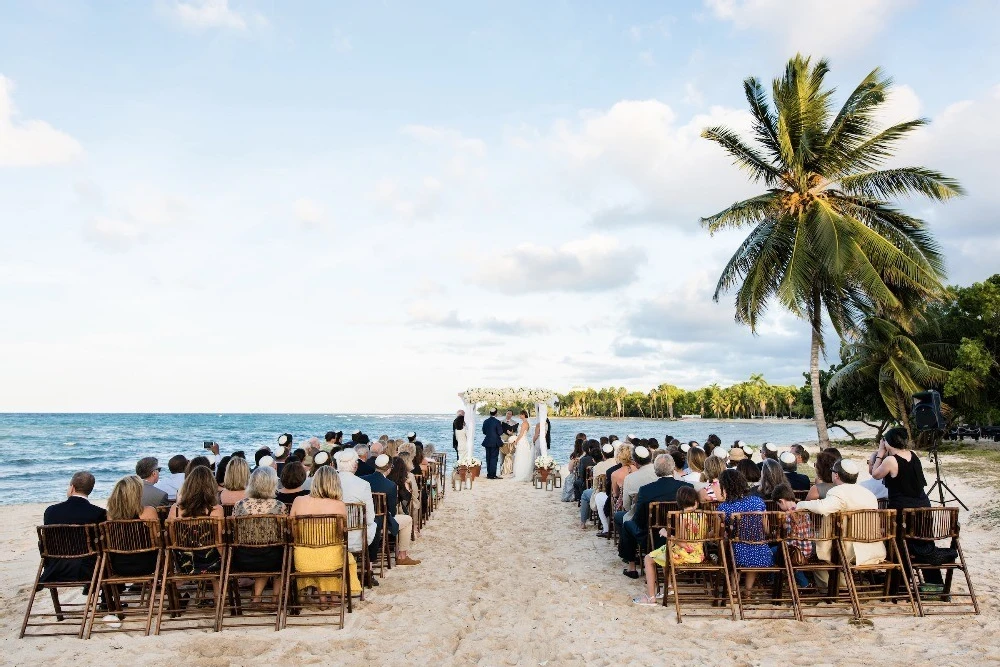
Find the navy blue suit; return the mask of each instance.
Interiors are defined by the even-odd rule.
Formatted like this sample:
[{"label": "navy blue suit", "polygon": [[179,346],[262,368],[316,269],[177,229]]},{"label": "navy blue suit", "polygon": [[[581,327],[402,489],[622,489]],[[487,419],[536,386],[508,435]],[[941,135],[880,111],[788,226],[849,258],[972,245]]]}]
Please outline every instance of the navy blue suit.
[{"label": "navy blue suit", "polygon": [[482,431],[485,437],[482,444],[486,451],[487,467],[487,476],[490,478],[496,478],[499,450],[503,443],[501,439],[503,432],[503,428],[501,423],[495,416],[491,416],[483,422]]},{"label": "navy blue suit", "polygon": [[661,477],[655,481],[640,487],[635,500],[633,519],[625,522],[619,540],[619,554],[623,559],[631,561],[634,556],[637,544],[646,545],[648,526],[647,527],[649,505],[653,502],[675,501],[677,490],[683,487],[693,487],[689,483],[677,480],[672,477]]},{"label": "navy blue suit", "polygon": [[[43,521],[44,525],[61,524],[85,525],[102,523],[107,520],[106,510],[90,503],[88,499],[80,496],[73,496],[60,503],[49,506],[44,512]],[[41,582],[56,581],[74,581],[90,579],[96,564],[96,557],[77,559],[50,559],[46,561],[41,578]]]},{"label": "navy blue suit", "polygon": [[[394,535],[398,534],[398,524],[394,518],[397,510],[397,489],[396,484],[390,481],[382,473],[377,472],[361,477],[370,484],[372,493],[381,493],[386,495],[386,506],[388,518],[390,534]],[[382,527],[380,516],[376,516],[376,522],[381,530]]]}]

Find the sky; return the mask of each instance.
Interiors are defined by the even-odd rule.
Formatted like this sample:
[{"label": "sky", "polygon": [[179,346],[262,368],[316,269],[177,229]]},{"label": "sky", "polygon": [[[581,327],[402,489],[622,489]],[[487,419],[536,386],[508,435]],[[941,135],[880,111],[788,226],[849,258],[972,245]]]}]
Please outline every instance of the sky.
[{"label": "sky", "polygon": [[960,180],[969,195],[944,205],[903,200],[904,209],[925,219],[947,253],[949,283],[966,285],[1000,271],[1000,237],[993,228],[1000,202],[995,155],[1000,154],[1000,4],[986,0],[840,0],[692,0],[685,2],[349,2],[254,0],[160,0],[115,3],[96,0],[25,0],[0,11],[0,411],[443,412],[460,407],[456,393],[473,386],[621,386],[644,391],[665,381],[687,388],[736,382],[760,371],[773,383],[800,383],[808,364],[808,332],[803,324],[774,306],[755,337],[733,321],[733,295],[711,301],[719,271],[746,233],[707,234],[697,220],[758,191],[700,131],[710,125],[749,127],[741,80],[752,75],[770,83],[796,51],[829,59],[838,101],[877,65],[897,82],[884,114],[885,123],[920,116],[932,121],[901,148],[895,162],[930,166]]}]

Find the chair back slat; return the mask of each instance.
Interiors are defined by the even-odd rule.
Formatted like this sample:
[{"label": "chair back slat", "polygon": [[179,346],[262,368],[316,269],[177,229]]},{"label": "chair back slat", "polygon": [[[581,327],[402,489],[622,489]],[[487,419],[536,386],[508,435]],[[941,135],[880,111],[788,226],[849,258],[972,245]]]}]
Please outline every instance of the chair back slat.
[{"label": "chair back slat", "polygon": [[678,504],[674,501],[657,501],[649,504],[648,513],[647,515],[648,519],[647,524],[648,528],[656,534],[660,528],[669,528],[670,524],[669,519],[669,513],[679,511]]},{"label": "chair back slat", "polygon": [[166,547],[172,550],[197,551],[212,548],[221,548],[224,544],[224,519],[216,517],[199,517],[195,518],[174,518],[166,521],[167,537]]},{"label": "chair back slat", "polygon": [[251,547],[256,548],[284,546],[288,541],[287,517],[280,514],[262,514],[258,515],[231,516],[227,520],[227,524],[231,545],[235,547]]},{"label": "chair back slat", "polygon": [[903,510],[904,536],[909,539],[932,541],[959,537],[959,509],[955,507],[936,507],[934,508],[909,508]]},{"label": "chair back slat", "polygon": [[840,513],[840,536],[845,542],[872,543],[889,540],[895,538],[897,521],[895,510],[854,510]]},{"label": "chair back slat", "polygon": [[361,530],[367,525],[366,508],[364,503],[356,502],[346,503],[347,513],[346,525],[349,532],[354,531]]},{"label": "chair back slat", "polygon": [[765,544],[778,542],[784,539],[785,512],[763,511],[765,512],[753,512],[733,513],[729,518],[729,539],[735,544]]},{"label": "chair back slat", "polygon": [[375,514],[384,517],[387,513],[387,497],[385,493],[380,493],[376,492],[372,494]]},{"label": "chair back slat", "polygon": [[722,512],[700,511],[673,511],[668,514],[669,541],[672,543],[677,542],[691,543],[704,542],[721,542],[725,536],[725,516]]},{"label": "chair back slat", "polygon": [[96,524],[79,525],[73,524],[51,524],[37,527],[38,542],[40,555],[44,558],[55,559],[73,559],[90,557],[98,555],[97,535]]},{"label": "chair back slat", "polygon": [[297,516],[290,519],[293,546],[303,548],[321,548],[346,545],[346,517],[342,515],[315,515],[313,516]]},{"label": "chair back slat", "polygon": [[712,512],[717,512],[718,508],[722,501],[718,500],[708,500],[700,503],[700,507],[705,511]]},{"label": "chair back slat", "polygon": [[163,546],[161,526],[158,520],[137,520],[109,520],[99,525],[102,547],[105,552],[119,554],[134,554],[157,551]]}]

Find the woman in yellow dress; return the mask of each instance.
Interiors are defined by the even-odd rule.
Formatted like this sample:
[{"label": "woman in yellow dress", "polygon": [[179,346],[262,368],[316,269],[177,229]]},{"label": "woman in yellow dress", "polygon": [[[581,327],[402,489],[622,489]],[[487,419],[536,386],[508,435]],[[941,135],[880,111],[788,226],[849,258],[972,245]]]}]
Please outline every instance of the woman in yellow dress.
[{"label": "woman in yellow dress", "polygon": [[[293,502],[290,513],[291,517],[324,515],[334,515],[347,516],[346,506],[342,499],[343,495],[339,476],[336,470],[329,466],[322,466],[316,472],[313,479],[310,495],[297,497]],[[336,569],[343,560],[345,545],[318,548],[302,547],[295,547],[293,555],[296,572],[327,571]],[[310,589],[317,590],[321,604],[329,602],[329,597],[323,593],[339,593],[341,589],[341,576],[296,577],[297,588],[300,592]],[[350,591],[354,594],[360,593],[361,587],[357,574],[356,562],[352,554],[348,554]]]},{"label": "woman in yellow dress", "polygon": [[[664,582],[668,581],[666,574],[668,549],[666,543],[645,556],[644,563],[646,575],[647,592],[633,598],[633,602],[640,605],[656,605],[656,572],[654,564],[665,570]],[[704,559],[703,542],[676,542],[670,545],[669,556],[674,565],[701,563]],[[698,494],[692,487],[683,487],[677,490],[675,499],[681,512],[692,512],[699,507]],[[700,539],[704,534],[704,526],[700,520],[687,519],[683,527],[684,533],[692,539]],[[668,537],[667,529],[661,529],[659,534],[663,537]],[[701,515],[690,515],[695,518]]]}]

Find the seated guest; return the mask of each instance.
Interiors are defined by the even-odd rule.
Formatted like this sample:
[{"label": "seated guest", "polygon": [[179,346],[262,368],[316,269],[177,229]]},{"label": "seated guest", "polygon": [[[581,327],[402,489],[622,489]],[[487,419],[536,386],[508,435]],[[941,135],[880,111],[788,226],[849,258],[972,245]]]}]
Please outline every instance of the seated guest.
[{"label": "seated guest", "polygon": [[[363,545],[361,531],[351,531],[348,536],[350,552],[359,552],[366,547],[369,551],[369,562],[378,557],[377,528],[371,487],[369,483],[355,474],[358,466],[358,458],[356,452],[352,449],[347,449],[335,455],[342,491],[342,500],[346,503],[359,503],[364,506],[367,529],[367,543]],[[367,578],[370,573],[365,573]]]},{"label": "seated guest", "polygon": [[585,443],[585,450],[576,467],[576,476],[574,480],[574,492],[576,500],[582,502],[582,496],[586,488],[587,478],[587,471],[593,468],[602,457],[601,455],[599,441],[592,439]]},{"label": "seated guest", "polygon": [[[290,512],[291,517],[330,515],[348,516],[346,506],[342,499],[342,490],[338,472],[329,466],[322,466],[316,471],[310,495],[296,498]],[[296,547],[293,553],[294,567],[297,572],[319,572],[337,569],[343,561],[344,554],[341,546],[318,548]],[[336,576],[296,577],[296,585],[299,592],[316,591],[321,605],[328,603],[331,598],[326,593],[340,593],[341,577]],[[353,556],[350,552],[347,556],[349,567],[349,586],[352,593],[360,592],[361,586],[357,576],[357,566]]]},{"label": "seated guest", "polygon": [[613,517],[615,512],[622,511],[623,507],[622,494],[622,486],[626,477],[630,474],[638,469],[632,458],[633,448],[631,444],[623,443],[620,446],[616,455],[616,465],[609,468],[611,496],[609,503],[611,512],[610,516]]},{"label": "seated guest", "polygon": [[[107,519],[106,510],[90,503],[88,499],[95,485],[95,478],[90,472],[82,471],[73,474],[67,490],[67,500],[47,507],[43,516],[43,524],[48,525],[68,524],[77,525],[84,525],[101,523]],[[77,559],[46,559],[41,577],[41,582],[76,581],[87,580],[91,578],[96,564],[96,557]]]},{"label": "seated guest", "polygon": [[760,452],[761,452],[762,460],[758,467],[762,468],[765,461],[770,459],[778,462],[779,456],[779,451],[777,445],[766,441],[762,446]]},{"label": "seated guest", "polygon": [[[737,446],[734,446],[729,452],[728,463],[728,467],[733,468],[737,468],[740,462],[746,460],[748,458],[744,449],[741,441],[737,441]],[[748,484],[750,481],[748,478]]]},{"label": "seated guest", "polygon": [[762,463],[761,474],[759,482],[756,488],[752,492],[752,494],[763,499],[770,499],[775,489],[782,484],[788,483],[781,465],[777,460],[771,459],[765,459]]},{"label": "seated guest", "polygon": [[361,477],[369,475],[374,473],[375,468],[369,460],[370,450],[368,445],[362,445],[356,445],[354,449],[357,457],[357,475]]},{"label": "seated guest", "polygon": [[219,495],[219,503],[223,505],[232,505],[246,497],[246,489],[250,476],[250,472],[249,467],[246,461],[240,458],[232,458],[228,463],[224,477],[223,488]]},{"label": "seated guest", "polygon": [[888,492],[883,481],[875,478],[872,474],[876,466],[878,459],[878,451],[874,451],[869,457],[868,462],[868,467],[869,477],[863,480],[858,482],[858,484],[869,490],[875,495],[877,499],[888,499]]},{"label": "seated guest", "polygon": [[155,507],[168,504],[168,494],[155,486],[159,479],[160,468],[156,457],[144,457],[137,462],[135,469],[136,473],[143,481],[143,491],[142,502],[143,506],[151,506]]},{"label": "seated guest", "polygon": [[396,485],[397,495],[397,508],[398,506],[397,521],[400,514],[411,515],[410,508],[411,507],[412,495],[411,487],[409,483],[409,473],[402,459],[397,457],[391,459],[389,473],[386,477]]},{"label": "seated guest", "polygon": [[320,468],[331,466],[332,458],[330,454],[321,451],[314,455],[307,479],[305,483],[305,488],[311,488],[311,481]]},{"label": "seated guest", "polygon": [[821,451],[816,458],[814,466],[816,474],[816,480],[810,489],[808,494],[805,500],[815,500],[825,498],[829,490],[834,487],[832,476],[834,463],[838,460],[830,451]]},{"label": "seated guest", "polygon": [[[644,595],[633,598],[634,603],[642,605],[656,605],[657,572],[655,566],[666,568],[666,553],[667,545],[664,544],[645,556],[644,563],[647,591]],[[700,563],[704,561],[704,551],[702,543],[690,543],[678,542],[670,546],[670,559],[675,565]],[[686,512],[697,510],[699,506],[699,502],[697,493],[690,484],[684,483],[683,487],[677,489],[676,500],[679,511]],[[703,535],[695,522],[689,522],[687,529],[692,535]],[[661,528],[659,532],[660,537],[666,538],[669,536],[666,528]],[[668,577],[664,576],[665,582]]]},{"label": "seated guest", "polygon": [[[797,511],[797,503],[794,491],[786,484],[782,484],[775,489],[772,496],[779,510],[786,513],[785,520],[785,530],[786,542],[792,564],[803,564],[809,561],[813,554],[814,544],[811,539],[812,527],[808,514],[804,512]],[[805,588],[809,586],[809,582],[804,572],[795,571],[795,582],[799,588]],[[777,565],[783,564],[782,552],[779,546],[772,546],[771,550]]]},{"label": "seated guest", "polygon": [[[269,467],[260,467],[250,475],[246,488],[246,496],[238,501],[233,508],[233,517],[270,514],[281,515],[288,514],[284,503],[276,499],[277,485],[277,475],[275,470]],[[263,572],[280,570],[282,565],[283,547],[241,547],[233,549],[232,570],[236,572]],[[252,603],[259,603],[268,577],[254,577]],[[276,603],[281,595],[279,577],[273,577],[272,599]],[[282,535],[276,534],[256,535],[256,539],[280,541]],[[296,461],[293,465],[302,466]],[[263,530],[267,527],[257,526]]]},{"label": "seated guest", "polygon": [[810,455],[807,449],[802,444],[793,444],[790,448],[791,453],[795,456],[795,462],[798,467],[809,462]]},{"label": "seated guest", "polygon": [[225,474],[229,462],[232,457],[229,454],[221,458],[217,463],[215,469],[215,476],[218,487],[219,486],[220,490],[224,488]]},{"label": "seated guest", "polygon": [[261,466],[261,460],[265,457],[269,457],[273,460],[272,450],[268,447],[262,447],[255,451],[254,458],[255,463],[254,468]]},{"label": "seated guest", "polygon": [[199,466],[209,468],[210,472],[213,467],[212,461],[204,455],[195,457],[190,460],[185,468],[185,477],[190,474],[193,469]]},{"label": "seated guest", "polygon": [[168,501],[175,501],[177,493],[184,480],[184,472],[188,462],[187,458],[182,455],[175,455],[169,459],[168,464],[169,475],[161,476],[155,486],[160,490],[167,494]]},{"label": "seated guest", "polygon": [[811,485],[809,478],[805,475],[797,472],[796,455],[790,451],[781,453],[779,460],[785,476],[788,483],[794,491],[798,491],[809,492]]},{"label": "seated guest", "polygon": [[[142,506],[143,481],[137,475],[129,475],[118,481],[113,488],[107,502],[107,520],[138,520],[159,521],[156,509],[151,506]],[[136,554],[122,554],[108,553],[114,574],[122,576],[138,576],[151,574],[156,569],[157,551]]]},{"label": "seated guest", "polygon": [[[801,501],[797,503],[797,509],[810,511],[817,514],[828,515],[843,511],[870,509],[878,509],[877,500],[871,492],[856,483],[860,469],[859,463],[841,459],[835,462],[832,475],[834,487],[829,489],[824,499]],[[880,563],[885,560],[886,554],[883,542],[869,543],[844,542],[845,556],[849,562],[854,561],[859,565]],[[816,555],[819,560],[831,562],[832,541],[817,541],[816,546]],[[825,586],[828,580],[826,572],[816,572],[815,576],[820,586]]]},{"label": "seated guest", "polygon": [[[411,541],[412,519],[407,515],[397,512],[397,485],[387,478],[392,466],[392,461],[387,455],[381,454],[374,459],[376,472],[363,478],[370,484],[373,493],[383,493],[386,498],[386,510],[389,533],[396,537],[396,564],[407,566],[419,565],[421,561],[409,557],[409,548]],[[381,538],[381,533],[386,527],[382,525],[382,517],[377,516],[378,534]]]},{"label": "seated guest", "polygon": [[655,457],[652,467],[657,479],[639,488],[632,518],[624,521],[619,543],[619,555],[629,563],[622,573],[631,578],[637,578],[635,555],[637,546],[646,545],[647,537],[649,504],[653,502],[675,502],[678,489],[693,488],[690,484],[673,478],[674,466],[673,458],[665,453]]},{"label": "seated guest", "polygon": [[[606,501],[608,497],[607,490],[607,471],[616,463],[614,459],[614,446],[608,443],[601,446],[602,460],[593,467],[593,476],[595,487],[591,489],[590,495],[586,504],[587,516],[583,515],[584,504],[581,500],[581,520],[585,523],[591,511],[597,511]],[[607,534],[609,530],[606,515],[601,519],[602,527],[602,533]],[[596,488],[596,482],[599,475],[605,475],[604,488]],[[602,515],[598,512],[599,517]]]},{"label": "seated guest", "polygon": [[280,478],[281,486],[281,490],[276,494],[276,498],[282,502],[289,505],[293,502],[296,497],[309,494],[309,489],[304,487],[308,476],[304,465],[296,461],[292,461],[285,465]]},{"label": "seated guest", "polygon": [[[211,470],[204,466],[196,466],[187,473],[184,483],[179,491],[177,503],[171,506],[167,519],[212,517],[222,519],[224,515],[223,507],[218,503],[218,488]],[[189,574],[201,574],[209,572],[218,572],[221,566],[221,556],[215,547],[191,552],[184,552],[178,563],[181,570]],[[214,599],[218,600],[219,593],[218,582],[213,580]]]},{"label": "seated guest", "polygon": [[704,465],[707,458],[705,451],[695,443],[695,445],[689,445],[689,449],[686,453],[688,472],[682,480],[692,484],[695,490],[699,490],[705,485],[701,480],[701,476],[704,471]]},{"label": "seated guest", "polygon": [[292,454],[292,458],[296,459],[299,463],[303,463],[307,457],[307,453],[305,449],[300,448],[296,448]]},{"label": "seated guest", "polygon": [[680,481],[685,481],[687,460],[687,454],[677,447],[670,446],[667,450],[668,454],[674,459],[675,466],[674,477]]},{"label": "seated guest", "polygon": [[275,467],[276,473],[279,477],[284,466],[287,462],[291,454],[290,441],[290,436],[288,446],[279,445],[274,451],[273,456],[275,460]]},{"label": "seated guest", "polygon": [[761,478],[761,471],[753,461],[749,458],[745,458],[737,462],[735,469],[739,471],[745,476],[748,481],[749,488],[753,491],[758,484]]},{"label": "seated guest", "polygon": [[616,521],[632,520],[635,510],[635,500],[641,487],[651,482],[656,481],[657,477],[652,465],[652,452],[642,445],[638,445],[633,450],[633,456],[637,469],[625,477],[622,484],[622,510],[620,518],[616,512]]},{"label": "seated guest", "polygon": [[[766,511],[765,502],[759,497],[749,494],[746,478],[735,469],[726,469],[720,474],[719,483],[723,501],[718,507],[718,511],[725,513],[727,520],[733,513],[760,512]],[[733,551],[737,566],[746,568],[772,567],[774,562],[772,554],[767,544],[733,543]],[[763,540],[763,526],[758,518],[740,522],[741,538],[748,540]],[[749,596],[755,582],[757,573],[750,571],[745,573],[744,593]]]},{"label": "seated guest", "polygon": [[[880,441],[874,462],[872,477],[883,482],[888,492],[887,507],[898,511],[898,519],[902,520],[903,508],[926,508],[931,506],[924,489],[927,484],[919,457],[912,452],[905,428],[897,427],[888,430]],[[914,561],[936,564],[954,561],[958,554],[954,549],[937,548],[934,542],[922,540],[908,540],[906,544]],[[940,570],[922,570],[925,582],[931,584],[943,584]],[[897,536],[901,536],[903,531],[901,526],[897,531]],[[902,551],[902,538],[898,537],[900,550]]]},{"label": "seated guest", "polygon": [[[704,469],[701,475],[702,488],[698,491],[700,501],[703,502],[721,500],[719,483],[718,479],[722,472],[726,467],[723,459],[714,454],[705,458]],[[717,447],[716,452],[720,451]]]},{"label": "seated guest", "polygon": [[414,536],[419,537],[420,514],[422,506],[421,490],[418,485],[413,471],[414,467],[414,457],[416,453],[416,448],[413,443],[403,441],[399,447],[399,454],[397,458],[402,462],[406,469],[407,473],[407,486],[409,490],[408,512],[413,520],[414,526]]}]

